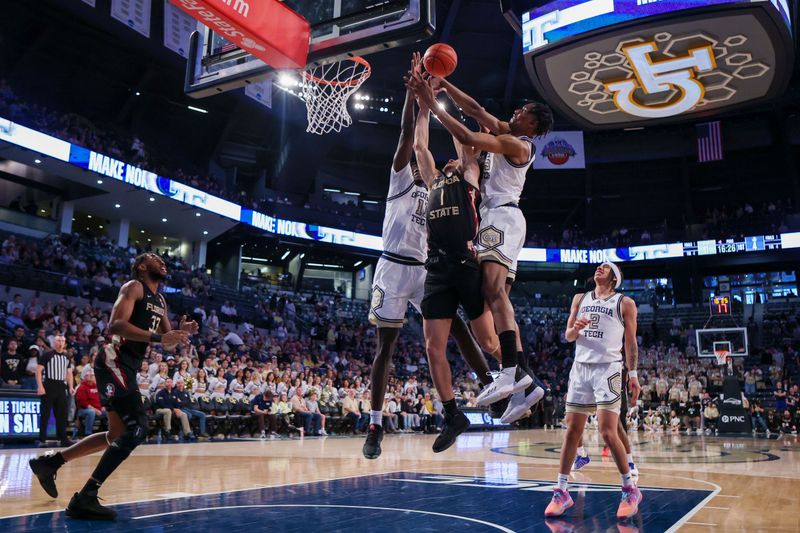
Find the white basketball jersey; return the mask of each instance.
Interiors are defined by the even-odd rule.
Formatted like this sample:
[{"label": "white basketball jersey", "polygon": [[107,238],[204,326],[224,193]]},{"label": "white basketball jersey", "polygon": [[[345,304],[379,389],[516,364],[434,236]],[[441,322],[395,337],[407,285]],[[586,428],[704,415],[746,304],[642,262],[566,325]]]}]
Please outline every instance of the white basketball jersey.
[{"label": "white basketball jersey", "polygon": [[622,361],[622,352],[624,336],[624,328],[621,311],[622,294],[616,293],[606,299],[597,299],[593,290],[583,296],[579,305],[578,318],[586,318],[591,322],[580,332],[576,342],[575,361],[582,363],[606,363]]},{"label": "white basketball jersey", "polygon": [[530,144],[530,155],[528,161],[522,164],[516,164],[509,161],[507,157],[502,154],[491,153],[487,154],[484,164],[481,187],[482,203],[480,207],[490,209],[511,203],[518,204],[524,187],[527,171],[535,157],[535,149],[530,138],[524,136],[518,138]]},{"label": "white basketball jersey", "polygon": [[393,167],[391,171],[389,189],[386,202],[382,233],[384,251],[395,255],[413,259],[420,262],[425,262],[427,255],[427,239],[426,220],[428,192],[424,186],[416,185],[422,181],[415,179],[416,166],[411,163],[396,173]]}]

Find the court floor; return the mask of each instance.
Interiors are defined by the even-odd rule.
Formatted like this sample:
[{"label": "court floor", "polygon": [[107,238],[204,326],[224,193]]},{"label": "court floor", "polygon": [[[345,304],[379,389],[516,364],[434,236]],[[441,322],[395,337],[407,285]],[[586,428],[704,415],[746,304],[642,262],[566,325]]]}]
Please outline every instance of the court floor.
[{"label": "court floor", "polygon": [[639,484],[645,494],[638,517],[620,524],[615,517],[619,496],[619,478],[611,460],[602,456],[596,432],[586,433],[592,463],[573,476],[570,489],[576,504],[562,520],[544,520],[543,513],[553,488],[562,430],[466,433],[451,450],[436,455],[430,450],[433,435],[390,435],[385,438],[382,457],[372,462],[361,457],[362,438],[336,437],[264,441],[254,440],[141,446],[105,484],[100,495],[120,513],[116,523],[101,524],[69,520],[61,511],[92,470],[98,456],[87,457],[66,465],[58,474],[59,499],[50,499],[32,478],[26,462],[42,449],[0,449],[0,531],[132,531],[196,530],[345,531],[530,531],[588,532],[592,531],[651,532],[666,531],[800,531],[800,515],[797,511],[800,482],[800,446],[796,437],[766,439],[655,435],[634,435],[634,455],[641,473]]}]

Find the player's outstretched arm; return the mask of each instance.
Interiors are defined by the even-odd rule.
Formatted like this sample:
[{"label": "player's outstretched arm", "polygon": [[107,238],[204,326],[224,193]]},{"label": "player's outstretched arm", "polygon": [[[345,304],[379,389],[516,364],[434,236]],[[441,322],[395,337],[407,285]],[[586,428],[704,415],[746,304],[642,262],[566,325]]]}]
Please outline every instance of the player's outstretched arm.
[{"label": "player's outstretched arm", "polygon": [[430,189],[436,174],[435,163],[433,156],[429,149],[429,131],[430,113],[428,107],[424,103],[420,103],[420,107],[416,123],[414,137],[414,152],[421,176],[427,187]]},{"label": "player's outstretched arm", "polygon": [[463,145],[471,146],[479,150],[506,155],[513,161],[526,161],[530,156],[530,145],[511,135],[505,134],[496,136],[481,132],[473,132],[443,109],[436,105],[434,93],[430,83],[423,79],[421,74],[415,73],[408,81],[408,86],[413,89],[420,102],[428,106],[435,115],[456,140]]},{"label": "player's outstretched arm", "polygon": [[471,117],[477,121],[481,126],[488,128],[490,132],[497,135],[501,134],[510,133],[510,128],[507,122],[501,120],[489,113],[475,100],[446,79],[440,78],[436,78],[438,86],[446,90],[448,94],[453,101],[466,115]]},{"label": "player's outstretched arm", "polygon": [[[398,145],[393,160],[393,168],[395,172],[398,172],[409,164],[413,153],[414,133],[414,95],[412,91],[407,88],[401,118],[401,131]],[[421,56],[415,52],[412,57],[411,64],[411,70],[408,77],[415,71],[421,70]]]},{"label": "player's outstretched arm", "polygon": [[465,180],[476,189],[480,190],[480,166],[478,162],[478,158],[480,151],[471,146],[462,145],[455,139],[453,139],[462,167]]},{"label": "player's outstretched arm", "polygon": [[407,166],[410,162],[413,151],[414,133],[414,99],[413,92],[407,89],[401,119],[401,131],[398,145],[393,160],[393,168],[395,172],[398,172]]},{"label": "player's outstretched arm", "polygon": [[578,318],[578,314],[581,300],[583,298],[583,294],[576,294],[573,298],[570,311],[570,315],[568,319],[567,326],[565,333],[565,337],[568,342],[572,342],[576,341],[582,329],[583,329],[589,324],[589,320],[585,318]]}]

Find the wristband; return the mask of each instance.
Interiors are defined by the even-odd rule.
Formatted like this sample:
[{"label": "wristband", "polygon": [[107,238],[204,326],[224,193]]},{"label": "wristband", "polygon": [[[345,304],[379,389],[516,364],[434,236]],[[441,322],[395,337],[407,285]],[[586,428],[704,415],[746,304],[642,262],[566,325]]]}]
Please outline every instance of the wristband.
[{"label": "wristband", "polygon": [[151,333],[150,340],[150,342],[155,343],[161,343],[162,339],[162,335],[157,333]]},{"label": "wristband", "polygon": [[630,370],[632,371],[628,371],[628,377],[631,378],[637,378],[638,380],[638,372],[635,370]]}]

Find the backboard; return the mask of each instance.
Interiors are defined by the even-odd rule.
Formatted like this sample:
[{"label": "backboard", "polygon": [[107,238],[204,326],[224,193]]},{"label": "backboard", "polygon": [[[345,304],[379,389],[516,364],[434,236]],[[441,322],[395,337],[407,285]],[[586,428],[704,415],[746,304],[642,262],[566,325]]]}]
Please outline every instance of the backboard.
[{"label": "backboard", "polygon": [[[308,60],[309,64],[322,64],[355,56],[364,55],[415,42],[431,36],[436,28],[434,0],[283,0],[285,4],[305,18],[311,26]],[[185,92],[196,99],[238,88],[266,78],[273,72],[272,68],[203,25],[198,25],[198,32],[192,35],[185,84]]]},{"label": "backboard", "polygon": [[714,328],[710,329],[700,329],[696,330],[697,351],[698,357],[703,357],[714,358],[716,349],[727,349],[729,357],[743,357],[749,355],[749,346],[746,328]]}]

